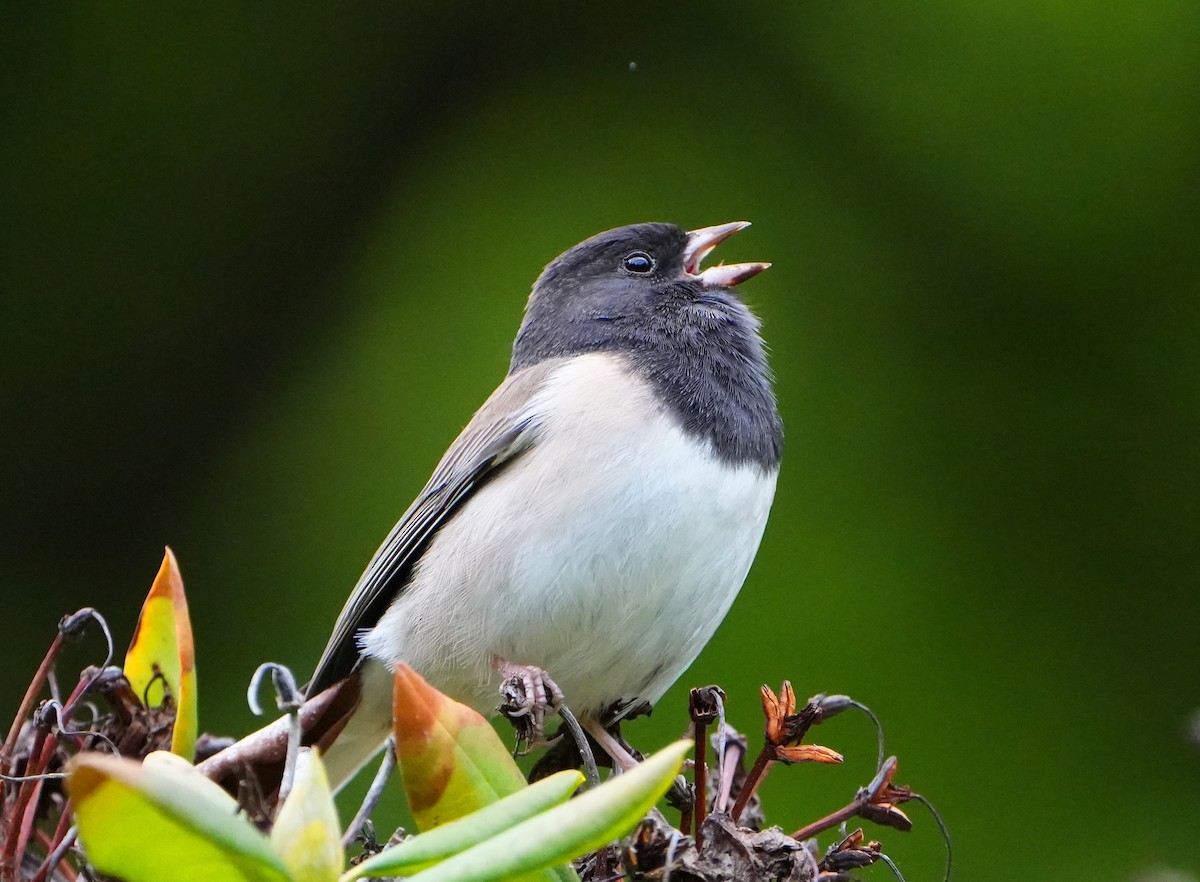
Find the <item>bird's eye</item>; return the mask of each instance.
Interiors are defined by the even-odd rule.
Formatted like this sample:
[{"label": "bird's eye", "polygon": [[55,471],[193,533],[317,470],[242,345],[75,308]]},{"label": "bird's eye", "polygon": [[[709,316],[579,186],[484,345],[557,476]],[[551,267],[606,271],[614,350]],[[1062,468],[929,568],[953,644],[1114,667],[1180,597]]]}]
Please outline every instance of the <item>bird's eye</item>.
[{"label": "bird's eye", "polygon": [[649,254],[643,251],[635,251],[626,256],[622,261],[622,265],[625,270],[632,273],[641,274],[646,274],[652,272],[655,267],[655,261]]}]

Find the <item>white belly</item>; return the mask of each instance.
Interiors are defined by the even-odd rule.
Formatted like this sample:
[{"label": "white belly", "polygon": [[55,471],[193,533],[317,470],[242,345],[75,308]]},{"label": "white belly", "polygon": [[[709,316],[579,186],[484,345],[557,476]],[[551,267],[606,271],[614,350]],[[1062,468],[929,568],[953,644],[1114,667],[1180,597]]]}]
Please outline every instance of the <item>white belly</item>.
[{"label": "white belly", "polygon": [[492,657],[542,667],[556,680],[576,714],[598,713],[616,701],[655,702],[692,662],[726,614],[744,580],[759,545],[774,492],[776,475],[754,465],[732,467],[715,459],[707,443],[687,437],[670,416],[657,409],[648,386],[631,383],[612,356],[594,355],[572,360],[557,371],[530,406],[543,417],[538,443],[482,489],[442,528],[421,559],[409,586],[362,642],[367,653],[388,662],[406,660],[441,689],[485,711],[498,704]]}]

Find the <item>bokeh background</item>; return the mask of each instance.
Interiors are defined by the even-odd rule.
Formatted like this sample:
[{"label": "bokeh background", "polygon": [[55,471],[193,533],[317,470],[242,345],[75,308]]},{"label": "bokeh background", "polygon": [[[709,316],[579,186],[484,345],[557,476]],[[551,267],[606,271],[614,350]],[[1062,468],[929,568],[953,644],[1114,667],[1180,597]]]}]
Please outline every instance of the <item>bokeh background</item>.
[{"label": "bokeh background", "polygon": [[[721,248],[725,260],[770,259],[775,267],[743,290],[766,324],[788,437],[777,502],[754,573],[719,635],[651,719],[628,728],[633,741],[649,749],[682,730],[685,686],[719,681],[729,693],[732,723],[758,731],[757,685],[792,678],[799,693],[848,692],[878,711],[905,780],[937,802],[954,833],[961,880],[1197,878],[1200,763],[1199,357],[1200,7],[1188,0],[1109,4],[1023,0],[639,4],[434,2],[371,5],[27,5],[5,13],[0,134],[3,426],[0,436],[0,576],[4,605],[0,700],[13,709],[61,614],[89,603],[107,613],[123,645],[166,542],[177,551],[191,597],[205,727],[234,734],[254,726],[242,694],[260,660],[284,661],[306,676],[356,575],[451,439],[501,377],[529,284],[547,260],[589,234],[623,223],[661,218],[694,227],[745,217],[756,225]],[[874,737],[866,719],[847,716],[818,729],[819,740],[848,754],[846,767],[776,769],[765,788],[770,817],[790,830],[840,805],[873,773]],[[940,878],[942,849],[933,826],[916,807],[914,833],[878,832],[910,879]]]}]

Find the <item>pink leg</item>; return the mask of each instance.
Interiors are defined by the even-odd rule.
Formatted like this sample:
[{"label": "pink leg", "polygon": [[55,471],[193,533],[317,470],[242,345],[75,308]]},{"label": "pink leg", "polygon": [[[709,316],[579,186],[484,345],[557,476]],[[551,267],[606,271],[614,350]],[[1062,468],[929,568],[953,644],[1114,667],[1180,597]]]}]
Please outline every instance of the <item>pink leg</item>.
[{"label": "pink leg", "polygon": [[638,765],[638,760],[629,753],[620,742],[609,733],[605,727],[595,720],[590,718],[580,718],[580,724],[605,751],[621,771],[628,771]]},{"label": "pink leg", "polygon": [[544,722],[547,709],[554,711],[561,705],[564,696],[561,690],[544,669],[529,665],[522,665],[494,657],[492,666],[506,677],[500,688],[500,693],[503,699],[500,710],[517,727],[520,740],[528,742],[528,749],[543,746]]}]

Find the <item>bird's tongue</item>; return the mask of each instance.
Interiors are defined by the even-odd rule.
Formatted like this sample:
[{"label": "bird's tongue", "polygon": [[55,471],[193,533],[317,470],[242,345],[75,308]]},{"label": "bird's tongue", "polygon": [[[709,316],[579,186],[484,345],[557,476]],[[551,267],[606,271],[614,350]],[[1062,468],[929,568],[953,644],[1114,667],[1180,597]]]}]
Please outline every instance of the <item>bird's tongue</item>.
[{"label": "bird's tongue", "polygon": [[684,256],[684,269],[687,274],[707,286],[720,287],[732,287],[767,269],[771,264],[762,262],[719,265],[701,270],[700,265],[704,259],[719,243],[733,234],[749,226],[749,222],[738,221],[689,231]]}]

